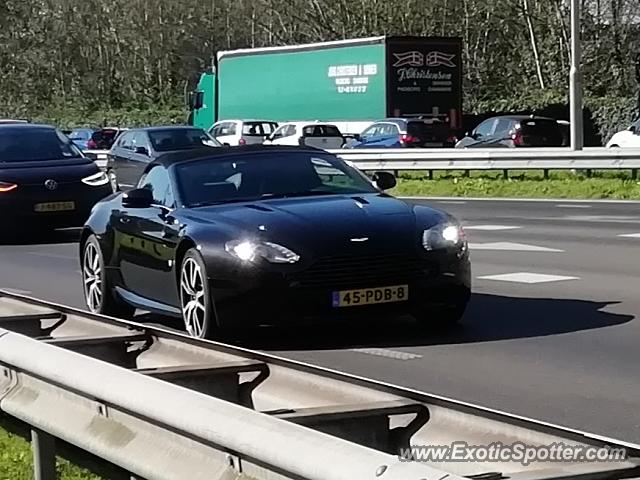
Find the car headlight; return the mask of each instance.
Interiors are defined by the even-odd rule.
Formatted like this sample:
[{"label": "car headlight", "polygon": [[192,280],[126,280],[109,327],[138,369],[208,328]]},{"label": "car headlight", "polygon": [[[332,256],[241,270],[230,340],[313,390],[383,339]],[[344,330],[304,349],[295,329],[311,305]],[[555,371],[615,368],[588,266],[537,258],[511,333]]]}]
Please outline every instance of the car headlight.
[{"label": "car headlight", "polygon": [[225,243],[225,250],[232,255],[243,261],[252,262],[258,258],[262,258],[270,263],[287,264],[296,263],[301,257],[286,247],[275,243],[263,241],[239,240],[234,240]]},{"label": "car headlight", "polygon": [[461,226],[449,223],[439,224],[431,228],[424,231],[422,237],[422,244],[425,249],[429,251],[454,247],[465,249],[467,248],[466,237],[464,231]]},{"label": "car headlight", "polygon": [[89,176],[82,179],[82,182],[88,185],[93,186],[100,186],[105,185],[110,182],[109,177],[105,171],[101,171],[97,173]]}]

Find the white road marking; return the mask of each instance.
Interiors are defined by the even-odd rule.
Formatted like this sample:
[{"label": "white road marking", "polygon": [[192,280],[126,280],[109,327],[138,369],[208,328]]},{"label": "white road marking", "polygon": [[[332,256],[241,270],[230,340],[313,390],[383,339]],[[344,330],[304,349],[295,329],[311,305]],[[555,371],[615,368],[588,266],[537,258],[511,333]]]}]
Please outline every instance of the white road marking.
[{"label": "white road marking", "polygon": [[28,295],[32,293],[31,291],[24,290],[12,288],[0,288],[0,290],[7,291],[5,292],[21,295]]},{"label": "white road marking", "polygon": [[619,237],[632,238],[640,238],[640,233],[632,233],[630,234],[623,234],[619,235]]},{"label": "white road marking", "polygon": [[540,246],[507,242],[490,242],[486,243],[470,243],[469,247],[472,251],[475,250],[502,251],[516,251],[539,252],[565,252],[563,250]]},{"label": "white road marking", "polygon": [[569,276],[552,275],[524,272],[517,272],[514,273],[480,276],[476,278],[480,279],[493,280],[498,281],[519,283],[532,284],[554,282],[572,280],[579,280],[579,277]]},{"label": "white road marking", "polygon": [[493,231],[499,231],[517,229],[523,228],[519,226],[497,225],[468,225],[463,227],[466,230]]},{"label": "white road marking", "polygon": [[571,216],[564,216],[559,218],[555,217],[548,219],[551,220],[554,218],[561,220],[579,221],[592,222],[601,222],[634,223],[640,221],[640,216],[637,215],[633,216],[625,215],[627,216],[617,215],[573,215]]},{"label": "white road marking", "polygon": [[585,209],[593,207],[591,205],[579,204],[557,204],[556,207],[559,208],[576,208]]},{"label": "white road marking", "polygon": [[449,200],[445,201],[440,201],[437,203],[444,204],[449,204],[460,205],[468,203],[465,201],[458,201]]},{"label": "white road marking", "polygon": [[399,351],[382,348],[362,348],[358,349],[351,349],[352,352],[362,353],[370,355],[383,357],[406,361],[416,359],[422,358],[422,355],[414,354],[406,352]]}]

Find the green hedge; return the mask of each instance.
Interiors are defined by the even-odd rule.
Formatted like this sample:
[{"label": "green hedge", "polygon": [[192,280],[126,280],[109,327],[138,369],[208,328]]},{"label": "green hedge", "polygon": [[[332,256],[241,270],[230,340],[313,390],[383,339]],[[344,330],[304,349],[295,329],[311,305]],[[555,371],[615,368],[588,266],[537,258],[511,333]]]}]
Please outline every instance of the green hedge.
[{"label": "green hedge", "polygon": [[70,108],[54,108],[35,113],[28,117],[29,120],[36,122],[56,125],[62,128],[113,126],[134,127],[156,125],[185,124],[187,120],[188,113],[187,109],[171,106],[147,106],[149,107],[112,109],[107,108],[95,109],[82,108],[78,109]]}]

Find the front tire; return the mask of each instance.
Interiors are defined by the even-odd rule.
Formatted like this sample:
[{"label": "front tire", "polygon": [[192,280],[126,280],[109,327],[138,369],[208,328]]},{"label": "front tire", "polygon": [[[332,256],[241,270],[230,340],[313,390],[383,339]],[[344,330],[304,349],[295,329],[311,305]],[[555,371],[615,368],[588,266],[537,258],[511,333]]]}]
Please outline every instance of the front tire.
[{"label": "front tire", "polygon": [[181,265],[179,281],[179,287],[182,315],[186,330],[190,336],[197,338],[212,338],[218,329],[213,309],[206,267],[201,255],[196,249],[192,248],[187,251]]},{"label": "front tire", "polygon": [[125,319],[133,317],[135,311],[134,307],[124,303],[116,297],[107,278],[103,254],[98,240],[95,235],[90,235],[84,245],[82,252],[82,268],[81,272],[83,281],[83,289],[86,306],[91,312]]}]

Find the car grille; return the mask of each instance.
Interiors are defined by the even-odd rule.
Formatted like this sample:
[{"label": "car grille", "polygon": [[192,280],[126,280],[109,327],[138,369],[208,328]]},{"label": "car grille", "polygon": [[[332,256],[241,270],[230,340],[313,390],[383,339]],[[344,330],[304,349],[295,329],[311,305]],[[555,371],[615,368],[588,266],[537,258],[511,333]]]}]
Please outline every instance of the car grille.
[{"label": "car grille", "polygon": [[434,271],[435,266],[423,259],[404,254],[384,254],[379,255],[355,256],[334,256],[321,258],[305,270],[295,275],[291,279],[294,285],[304,287],[363,287],[381,285],[390,285],[397,282],[407,282],[418,278],[427,276]]}]

